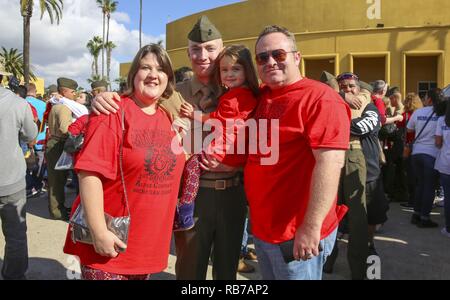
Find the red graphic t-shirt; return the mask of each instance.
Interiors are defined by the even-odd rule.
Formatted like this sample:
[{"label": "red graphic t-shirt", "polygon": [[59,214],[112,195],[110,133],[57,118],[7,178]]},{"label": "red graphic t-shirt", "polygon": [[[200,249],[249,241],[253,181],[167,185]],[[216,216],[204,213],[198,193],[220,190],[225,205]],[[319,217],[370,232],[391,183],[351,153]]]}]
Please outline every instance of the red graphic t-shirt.
[{"label": "red graphic t-shirt", "polygon": [[372,101],[379,111],[381,119],[381,123],[383,126],[386,122],[387,117],[386,116],[386,106],[382,98],[379,97],[375,95],[372,95]]},{"label": "red graphic t-shirt", "polygon": [[[160,272],[167,267],[170,242],[175,209],[181,176],[185,160],[182,150],[174,153],[170,147],[175,136],[168,118],[160,108],[154,115],[146,115],[130,98],[123,98],[119,105],[125,112],[125,139],[123,145],[123,166],[131,217],[127,251],[116,258],[103,257],[96,253],[92,245],[72,242],[69,228],[64,249],[65,253],[79,256],[82,265],[108,272],[125,275],[147,274]],[[117,217],[127,215],[119,167],[119,149],[122,138],[121,115],[120,111],[116,114],[95,116],[91,114],[83,148],[75,165],[75,171],[87,171],[95,173],[100,177],[103,184],[105,212]],[[72,207],[72,213],[81,201],[78,197]]]},{"label": "red graphic t-shirt", "polygon": [[[316,81],[305,78],[295,83],[277,90],[272,90],[266,86],[262,90],[261,100],[255,113],[256,121],[267,119],[270,127],[271,120],[279,120],[279,157],[278,162],[272,165],[262,165],[260,159],[271,155],[249,154],[244,173],[244,184],[250,207],[253,234],[260,239],[270,243],[280,243],[294,238],[296,230],[302,223],[310,198],[310,192],[312,173],[315,166],[315,161],[312,149],[349,149],[350,121],[351,116],[349,108],[337,93],[327,86]],[[335,230],[339,222],[335,202],[324,221],[321,232],[321,240]],[[271,145],[271,131],[268,130],[267,139]]]},{"label": "red graphic t-shirt", "polygon": [[[242,134],[244,136],[249,136],[241,131],[245,130],[244,122],[252,115],[257,105],[257,101],[251,90],[247,88],[239,87],[230,90],[220,97],[218,107],[216,111],[210,114],[210,117],[219,121],[223,125],[219,132],[222,134],[222,145],[220,146],[215,143],[211,143],[209,151],[213,152],[217,148],[221,147],[221,152],[213,154],[215,157],[224,164],[232,166],[239,166],[244,164],[246,160],[246,146],[240,154],[237,147],[238,139],[238,134]],[[234,121],[231,127],[226,125],[231,121]],[[233,148],[233,152],[229,151]]]}]

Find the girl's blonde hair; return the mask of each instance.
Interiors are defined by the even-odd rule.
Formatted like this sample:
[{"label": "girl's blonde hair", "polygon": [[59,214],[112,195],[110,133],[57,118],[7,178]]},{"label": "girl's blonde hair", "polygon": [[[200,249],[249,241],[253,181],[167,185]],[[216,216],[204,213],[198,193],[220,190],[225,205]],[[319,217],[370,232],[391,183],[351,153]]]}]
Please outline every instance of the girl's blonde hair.
[{"label": "girl's blonde hair", "polygon": [[419,96],[415,93],[408,93],[404,101],[404,106],[405,112],[409,112],[413,113],[415,111],[420,108],[423,108],[423,104]]},{"label": "girl's blonde hair", "polygon": [[252,92],[256,98],[259,93],[259,85],[257,76],[255,68],[253,64],[252,57],[250,50],[243,45],[231,45],[224,48],[217,58],[215,64],[214,70],[212,74],[213,80],[217,85],[222,87],[221,93],[224,93],[226,91],[222,85],[220,73],[220,62],[223,57],[227,56],[235,59],[237,63],[243,66],[246,81],[245,83]]}]

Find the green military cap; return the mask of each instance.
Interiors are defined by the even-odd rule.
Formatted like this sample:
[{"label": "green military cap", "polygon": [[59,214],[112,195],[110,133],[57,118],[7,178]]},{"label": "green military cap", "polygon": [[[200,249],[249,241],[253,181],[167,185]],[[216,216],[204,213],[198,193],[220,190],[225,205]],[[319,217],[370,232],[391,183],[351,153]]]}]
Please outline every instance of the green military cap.
[{"label": "green military cap", "polygon": [[188,39],[194,42],[202,43],[222,38],[221,34],[219,31],[211,22],[206,16],[202,16],[197,22],[194,26],[190,33],[188,35]]},{"label": "green military cap", "polygon": [[58,78],[57,80],[58,88],[63,88],[61,87],[68,88],[74,90],[76,90],[78,86],[77,82],[71,79],[65,78]]},{"label": "green military cap", "polygon": [[91,84],[91,87],[94,91],[94,89],[102,87],[107,88],[108,85],[106,81],[102,80],[98,80],[100,81],[96,81]]},{"label": "green military cap", "polygon": [[48,87],[48,91],[51,95],[51,93],[55,93],[58,92],[58,89],[56,85],[51,85]]},{"label": "green military cap", "polygon": [[330,73],[326,71],[323,71],[321,75],[320,80],[323,83],[329,84],[328,83],[336,80],[335,76]]},{"label": "green military cap", "polygon": [[400,93],[400,91],[399,87],[391,87],[393,88],[389,88],[386,94],[386,97],[390,97],[396,93]]},{"label": "green military cap", "polygon": [[363,81],[359,81],[360,85],[360,88],[368,91],[371,93],[373,93],[373,87],[372,85],[368,83]]}]

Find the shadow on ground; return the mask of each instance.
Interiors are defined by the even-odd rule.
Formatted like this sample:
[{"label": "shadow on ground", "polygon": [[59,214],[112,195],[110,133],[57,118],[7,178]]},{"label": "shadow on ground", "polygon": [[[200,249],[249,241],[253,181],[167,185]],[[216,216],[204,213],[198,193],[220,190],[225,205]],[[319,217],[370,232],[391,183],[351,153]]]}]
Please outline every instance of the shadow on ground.
[{"label": "shadow on ground", "polygon": [[[27,273],[26,271],[26,276],[28,280],[59,280],[68,278],[67,273],[67,269],[61,263],[56,260],[44,258],[32,257],[29,260],[29,267]],[[0,259],[0,269],[3,265],[3,260]]]}]

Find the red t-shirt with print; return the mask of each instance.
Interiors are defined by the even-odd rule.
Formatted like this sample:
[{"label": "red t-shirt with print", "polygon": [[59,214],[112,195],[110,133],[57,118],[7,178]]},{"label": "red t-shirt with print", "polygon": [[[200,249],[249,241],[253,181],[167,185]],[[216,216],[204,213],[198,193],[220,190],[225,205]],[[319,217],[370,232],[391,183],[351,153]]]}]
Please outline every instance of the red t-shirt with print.
[{"label": "red t-shirt with print", "polygon": [[[278,142],[272,139],[271,121],[278,120],[279,125],[273,128],[279,132],[279,150],[275,149],[267,155],[260,154],[249,154],[244,173],[244,184],[250,207],[250,218],[252,222],[252,231],[255,236],[264,241],[271,243],[280,243],[294,238],[297,228],[302,224],[310,198],[310,191],[312,175],[315,164],[312,149],[340,149],[345,150],[349,148],[350,126],[351,113],[349,107],[337,93],[326,85],[310,79],[305,78],[295,83],[277,90],[272,90],[267,86],[262,88],[261,99],[255,113],[255,118],[259,125],[259,139],[261,135],[261,120],[268,120],[267,138],[269,147]],[[339,219],[335,201],[323,223],[321,234],[321,239],[326,237],[335,230],[339,223]],[[272,155],[276,163],[268,164],[261,161],[262,158],[268,158]],[[272,135],[276,138],[276,131]]]},{"label": "red t-shirt with print", "polygon": [[[119,105],[125,112],[125,137],[123,145],[123,169],[129,201],[131,221],[127,251],[114,258],[104,257],[97,254],[91,245],[80,243],[73,243],[69,227],[63,252],[80,257],[81,264],[107,272],[126,275],[134,275],[156,273],[163,270],[167,267],[170,242],[175,209],[181,176],[185,159],[182,151],[172,152],[171,144],[176,134],[171,130],[171,124],[165,113],[159,108],[154,115],[146,115],[130,98],[123,98]],[[115,217],[127,215],[119,166],[119,149],[122,138],[121,111],[116,114],[95,116],[91,114],[83,148],[75,165],[75,170],[92,172],[99,176],[103,184],[105,212]],[[81,201],[77,198],[72,208],[72,213]]]},{"label": "red t-shirt with print", "polygon": [[372,95],[372,101],[379,111],[381,119],[381,123],[383,126],[386,122],[387,117],[386,116],[386,106],[382,98],[379,97],[375,95]]},{"label": "red t-shirt with print", "polygon": [[247,137],[245,124],[243,123],[253,114],[257,104],[257,100],[250,89],[242,87],[238,87],[230,90],[220,97],[218,107],[216,111],[211,113],[210,117],[219,121],[222,125],[218,132],[222,138],[222,145],[218,146],[215,139],[208,150],[212,152],[216,151],[214,154],[215,158],[222,162],[224,164],[231,166],[239,166],[244,164],[246,160],[246,151],[247,145],[241,145],[245,148],[238,150],[238,134]]}]

